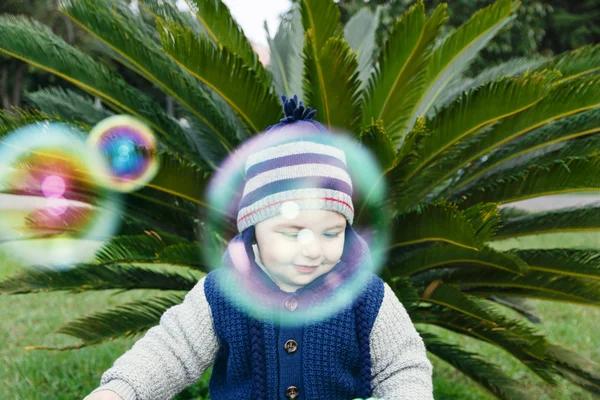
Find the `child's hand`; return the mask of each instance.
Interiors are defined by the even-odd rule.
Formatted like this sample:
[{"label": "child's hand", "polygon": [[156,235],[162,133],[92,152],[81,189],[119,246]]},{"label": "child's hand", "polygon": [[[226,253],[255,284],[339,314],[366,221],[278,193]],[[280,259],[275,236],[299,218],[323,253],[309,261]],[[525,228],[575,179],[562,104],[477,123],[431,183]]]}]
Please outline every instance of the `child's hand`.
[{"label": "child's hand", "polygon": [[85,397],[83,400],[123,400],[121,397],[114,392],[110,390],[103,390],[96,392]]}]

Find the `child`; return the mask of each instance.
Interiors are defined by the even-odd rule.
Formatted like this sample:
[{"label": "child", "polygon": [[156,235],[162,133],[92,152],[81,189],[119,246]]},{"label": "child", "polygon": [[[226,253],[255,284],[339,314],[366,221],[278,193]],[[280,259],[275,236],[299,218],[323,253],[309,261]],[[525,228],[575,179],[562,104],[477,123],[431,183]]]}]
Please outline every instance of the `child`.
[{"label": "child", "polygon": [[[371,260],[367,244],[353,229],[352,187],[344,153],[338,148],[320,143],[302,140],[266,148],[250,155],[247,159],[245,189],[238,208],[238,235],[232,241],[223,258],[223,266],[203,277],[185,297],[183,303],[167,310],[156,327],[152,328],[102,376],[101,385],[83,400],[131,400],[170,399],[198,380],[208,366],[213,365],[210,387],[211,398],[217,400],[242,399],[349,400],[371,396],[388,400],[405,399],[432,399],[432,365],[428,360],[423,342],[391,288],[372,272],[350,306],[341,308],[330,317],[300,326],[289,326],[252,317],[232,303],[218,282],[237,273],[231,250],[233,242],[239,244],[249,262],[246,274],[238,283],[248,285],[254,293],[266,295],[281,317],[292,315],[331,295],[331,276],[345,278],[354,272],[353,268]],[[311,118],[316,111],[297,104],[297,97],[288,100],[283,96],[286,118],[268,130],[284,134],[290,126],[329,135],[325,128]],[[293,217],[282,215],[282,206],[285,202],[299,208]]]}]

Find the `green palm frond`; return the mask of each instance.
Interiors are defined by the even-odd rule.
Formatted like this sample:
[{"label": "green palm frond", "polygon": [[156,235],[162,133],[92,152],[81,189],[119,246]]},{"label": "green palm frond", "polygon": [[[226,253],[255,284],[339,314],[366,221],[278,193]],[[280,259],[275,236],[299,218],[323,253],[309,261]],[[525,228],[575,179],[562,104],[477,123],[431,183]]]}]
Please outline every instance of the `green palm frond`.
[{"label": "green palm frond", "polygon": [[137,221],[145,226],[155,228],[176,235],[184,237],[189,240],[193,240],[198,235],[197,228],[197,222],[201,209],[196,204],[165,193],[148,188],[144,188],[140,190],[123,196],[123,200],[121,213],[129,218]]},{"label": "green palm frond", "polygon": [[600,280],[600,251],[591,249],[527,249],[521,250],[513,249],[506,252],[512,254],[522,259],[528,264],[530,271],[540,271],[552,273],[563,276],[571,276],[594,280]]},{"label": "green palm frond", "polygon": [[[522,165],[520,158],[531,157],[533,151],[546,151],[551,145],[562,144],[567,141],[600,132],[600,106],[586,111],[552,121],[504,145],[487,156],[486,162],[473,171],[467,171],[462,174],[458,184],[462,187],[485,175],[495,168],[508,162],[517,162]],[[566,144],[566,146],[575,146],[574,152],[562,150],[557,158],[569,156],[583,156],[591,153],[595,144],[591,139],[589,151],[576,142]],[[457,186],[453,184],[452,189],[456,190]],[[534,163],[540,163],[536,159]]]},{"label": "green palm frond", "polygon": [[426,248],[414,250],[404,257],[398,258],[390,261],[389,269],[395,277],[407,277],[420,272],[435,268],[444,267],[463,267],[471,265],[474,269],[479,266],[495,268],[513,273],[519,275],[523,275],[527,270],[527,264],[517,256],[504,252],[500,252],[488,247],[484,247],[478,250],[452,244],[444,243],[438,243]]},{"label": "green palm frond", "polygon": [[600,71],[600,44],[588,45],[569,51],[563,53],[543,64],[538,69],[555,69],[561,72],[563,76],[562,82],[573,80],[586,75],[595,73]]},{"label": "green palm frond", "polygon": [[318,56],[311,30],[306,33],[304,52],[305,62],[304,81],[304,91],[307,101],[318,110],[327,111],[321,115],[317,114],[314,119],[322,121],[329,128],[343,127],[353,132],[357,130],[360,112],[360,106],[358,94],[358,86],[359,86],[356,57],[342,37],[333,37],[328,40]]},{"label": "green palm frond", "polygon": [[265,20],[264,26],[270,51],[270,62],[267,67],[272,74],[274,86],[276,93],[285,95],[290,98],[296,95],[300,98],[304,98],[302,90],[302,69],[303,65],[302,54],[302,50],[304,46],[304,29],[302,25],[300,10],[297,6],[293,8],[291,21],[281,20],[278,30],[272,39]]},{"label": "green palm frond", "polygon": [[247,126],[249,131],[253,133],[258,133],[279,119],[281,113],[277,99],[271,90],[271,86],[264,86],[256,72],[245,65],[243,60],[225,48],[219,50],[205,37],[198,37],[189,28],[166,22],[157,21],[158,29],[164,50],[182,67],[217,93],[227,102]]},{"label": "green palm frond", "polygon": [[474,296],[470,296],[460,291],[458,287],[441,283],[441,281],[434,281],[421,290],[421,300],[428,303],[435,304],[452,309],[456,311],[467,315],[473,318],[489,322],[492,326],[499,326],[494,320],[494,316],[486,306],[482,300]]},{"label": "green palm frond", "polygon": [[[453,183],[445,190],[452,193],[448,198],[454,198],[459,197],[473,186],[484,180],[493,182],[508,177],[515,176],[530,167],[541,166],[547,165],[553,162],[561,162],[558,160],[583,159],[593,157],[598,154],[598,149],[600,145],[600,135],[591,135],[593,136],[571,140],[565,143],[561,143],[557,146],[551,146],[542,150],[540,155],[528,154],[528,155],[502,166],[507,168],[498,169],[485,175],[477,178],[473,175],[458,184],[462,189],[456,190]],[[467,181],[472,184],[467,186]],[[552,151],[552,147],[557,148]],[[511,167],[511,164],[517,164]],[[600,130],[600,125],[597,129]]]},{"label": "green palm frond", "polygon": [[120,337],[136,337],[159,323],[162,314],[170,308],[179,304],[183,301],[184,296],[179,294],[170,295],[141,301],[137,301],[122,305],[110,310],[74,320],[60,327],[55,333],[60,333],[79,338],[83,343],[79,345],[61,347],[29,346],[25,348],[28,350],[38,349],[55,350],[71,350],[99,344]]},{"label": "green palm frond", "polygon": [[501,224],[501,219],[497,205],[493,203],[489,203],[487,204],[479,204],[464,210],[465,214],[470,221],[475,231],[480,244],[481,245],[489,241],[489,239],[495,235],[495,233],[499,228]]},{"label": "green palm frond", "polygon": [[528,58],[520,57],[514,58],[499,64],[493,67],[488,68],[473,78],[467,77],[457,77],[450,82],[437,98],[428,112],[428,116],[432,117],[436,115],[437,110],[445,107],[454,101],[463,93],[484,85],[488,82],[498,80],[505,77],[512,76],[519,76],[537,68],[549,59],[538,55],[533,55]]},{"label": "green palm frond", "polygon": [[142,289],[175,290],[190,290],[198,281],[194,276],[184,277],[182,274],[138,267],[129,265],[111,265],[103,266],[91,264],[81,264],[67,270],[58,269],[51,267],[37,266],[33,268],[28,268],[17,274],[0,282],[0,293],[5,294],[39,293],[53,291],[68,291],[72,293],[80,293],[93,290],[100,290],[119,289],[123,290]]},{"label": "green palm frond", "polygon": [[430,333],[419,330],[419,334],[423,339],[428,351],[443,360],[474,380],[478,384],[500,399],[517,399],[526,398],[525,392],[520,387],[520,382],[512,379],[505,374],[499,366],[490,363],[478,354],[461,349],[459,346],[446,343],[438,337]]},{"label": "green palm frond", "polygon": [[[439,202],[425,205],[422,209],[403,214],[397,217],[394,221],[396,228],[391,234],[390,245],[390,249],[412,245],[420,243],[443,241],[441,242],[451,243],[464,248],[477,249],[478,243],[473,227],[464,212],[459,210],[454,204]],[[411,229],[406,229],[406,227],[411,227]]]},{"label": "green palm frond", "polygon": [[[142,0],[141,7],[153,17],[155,21],[169,21],[179,25],[186,26],[198,36],[207,35],[206,31],[196,18],[190,12],[179,10],[175,3],[171,0],[171,4],[162,0]],[[229,132],[230,137],[235,144],[240,140],[247,138],[246,130],[237,116],[225,101],[209,87],[203,83],[193,78],[194,84],[199,86],[212,102],[212,106],[216,107],[218,111],[224,118],[228,120],[225,124],[228,128],[234,127],[236,132]],[[204,142],[210,140],[210,130],[203,135],[197,135],[194,141],[200,147],[199,152],[213,153],[207,156],[209,159],[218,160],[222,159],[222,154],[218,154],[220,146],[209,146],[215,148],[207,148]],[[183,115],[185,120],[191,125],[195,125],[191,128],[193,132],[206,130],[206,125],[200,120],[187,108],[182,107],[176,111],[176,115]],[[178,72],[187,73],[177,66]],[[155,33],[159,42],[158,33],[155,28]],[[178,102],[174,106],[178,108]]]},{"label": "green palm frond", "polygon": [[[206,252],[206,246],[202,243],[197,242],[195,243],[181,243],[168,246],[159,253],[157,257],[158,263],[163,263],[171,265],[179,265],[201,270],[208,273],[214,267],[208,266],[204,260],[204,256]],[[222,247],[219,248],[221,254],[226,250]]]},{"label": "green palm frond", "polygon": [[547,233],[574,232],[580,231],[582,232],[600,230],[600,204],[593,204],[580,207],[565,208],[557,210],[543,211],[530,214],[512,217],[503,217],[502,226],[491,240],[502,240],[510,238]]},{"label": "green palm frond", "polygon": [[333,3],[329,1],[309,0],[302,0],[300,3],[300,8],[302,20],[302,24],[305,32],[311,32],[313,52],[318,55],[325,46],[328,40],[332,37],[338,37],[343,35],[343,28],[340,21],[340,12],[337,6]]},{"label": "green palm frond", "polygon": [[430,18],[426,19],[423,2],[421,1],[411,7],[409,11],[397,20],[380,56],[379,66],[372,76],[364,96],[364,108],[362,125],[366,126],[373,121],[383,120],[385,127],[396,145],[401,137],[401,128],[409,118],[410,113],[416,104],[425,84],[426,66],[430,59],[431,49],[446,18],[446,5],[441,5],[436,8]]},{"label": "green palm frond", "polygon": [[470,162],[473,162],[506,143],[549,123],[554,120],[592,109],[600,105],[600,76],[592,78],[584,78],[559,85],[551,89],[542,100],[521,112],[505,118],[474,136],[472,139],[459,143],[446,151],[429,170],[425,168],[419,175],[414,184],[420,188],[423,193],[428,193]]},{"label": "green palm frond", "polygon": [[428,66],[424,88],[414,106],[404,127],[404,132],[408,132],[418,117],[425,116],[436,99],[448,84],[468,67],[474,58],[496,34],[504,28],[514,17],[514,12],[520,5],[520,1],[506,0],[498,0],[493,4],[475,13],[470,19],[451,34],[434,51]]},{"label": "green palm frond", "polygon": [[116,236],[96,252],[95,265],[104,266],[118,264],[165,264],[182,266],[207,272],[207,268],[204,262],[204,248],[200,242],[189,242],[183,238],[163,232],[158,232],[146,230],[145,235],[132,235]]},{"label": "green palm frond", "polygon": [[[397,151],[395,159],[391,165],[384,169],[381,176],[377,182],[374,182],[366,197],[367,201],[378,188],[388,182],[388,197],[394,200],[391,202],[394,213],[399,213],[406,212],[413,209],[412,205],[417,205],[423,198],[412,198],[408,189],[410,184],[407,180],[407,177],[420,160],[420,150],[427,137],[431,135],[431,131],[425,124],[424,119],[420,118],[411,131],[407,134],[405,144]],[[359,209],[355,220],[360,221],[363,217],[363,210]],[[376,124],[383,126],[379,120]],[[381,168],[385,168],[383,163]]]},{"label": "green palm frond", "polygon": [[[592,76],[588,78],[583,78],[555,86],[544,98],[533,106],[513,116],[506,118],[493,130],[476,144],[480,151],[466,160],[469,161],[496,147],[546,124],[554,120],[576,114],[600,106],[600,76]],[[470,153],[467,149],[466,154]]]},{"label": "green palm frond", "polygon": [[[432,323],[463,334],[501,346],[548,383],[555,384],[557,376],[565,377],[577,385],[591,392],[597,392],[598,372],[590,372],[583,367],[594,363],[567,350],[548,342],[533,329],[516,321],[504,318],[501,327],[491,328],[485,321],[481,321],[477,327],[472,327],[473,320],[468,316],[456,313],[453,309],[442,312],[443,317],[436,320],[431,320]],[[467,324],[473,328],[464,333],[464,328]],[[577,365],[576,360],[582,364]],[[442,311],[441,308],[434,311]]]},{"label": "green palm frond", "polygon": [[314,117],[329,128],[344,128],[356,133],[360,109],[358,86],[358,62],[356,56],[342,36],[339,11],[336,5],[329,2],[307,0],[301,2],[301,11],[303,24],[305,32],[305,39],[303,52],[304,60],[303,90],[306,102],[320,112]]},{"label": "green palm frond", "polygon": [[198,20],[207,32],[209,38],[217,45],[218,49],[225,47],[232,53],[238,56],[248,68],[252,69],[260,84],[267,88],[271,88],[271,76],[264,68],[260,62],[257,55],[253,50],[250,43],[237,23],[233,18],[227,6],[220,0],[186,0],[186,2],[194,12]]},{"label": "green palm frond", "polygon": [[[595,363],[568,350],[550,343],[534,329],[522,323],[497,315],[500,326],[494,327],[484,320],[478,320],[450,309],[443,309],[433,306],[434,310],[428,310],[420,315],[424,322],[432,323],[446,328],[502,347],[548,383],[555,384],[557,376],[565,377],[575,384],[593,393],[598,392],[598,369],[591,371],[586,367],[591,365],[598,366]],[[464,329],[467,325],[471,329]]]},{"label": "green palm frond", "polygon": [[394,145],[392,139],[388,134],[381,120],[380,120],[375,123],[370,125],[362,130],[359,137],[361,144],[367,148],[377,159],[379,161],[380,167],[383,170],[393,167],[396,162],[396,153],[394,149]]},{"label": "green palm frond", "polygon": [[461,290],[467,293],[480,296],[489,296],[493,295],[504,296],[512,296],[543,299],[590,305],[600,306],[600,283],[589,279],[563,275],[544,271],[531,269],[523,276],[496,269],[481,267],[476,275],[467,269],[448,269],[433,271],[429,275],[417,278],[421,280],[441,279],[445,283],[459,286]]},{"label": "green palm frond", "polygon": [[349,20],[344,27],[344,37],[352,49],[358,56],[358,62],[359,80],[360,84],[359,89],[361,91],[367,83],[372,70],[373,59],[373,55],[375,48],[375,34],[379,23],[380,7],[377,7],[374,14],[369,7],[364,7]]},{"label": "green palm frond", "polygon": [[504,224],[505,220],[512,218],[527,216],[534,214],[536,211],[521,208],[514,206],[506,206],[498,209]]},{"label": "green palm frond", "polygon": [[174,21],[178,24],[187,26],[197,34],[197,35],[208,34],[203,25],[201,25],[194,15],[187,11],[183,11],[178,8],[175,1],[171,0],[163,1],[165,0],[137,0],[142,9],[151,14],[155,18]]},{"label": "green palm frond", "polygon": [[432,134],[423,143],[420,154],[422,158],[416,169],[409,175],[408,179],[417,174],[426,166],[435,162],[441,154],[457,143],[473,135],[481,129],[502,119],[519,113],[533,106],[543,98],[550,78],[544,75],[527,74],[522,77],[510,77],[488,83],[467,93],[463,93],[456,101],[437,113],[434,119],[430,121]]},{"label": "green palm frond", "polygon": [[548,347],[549,354],[556,360],[555,369],[558,374],[575,384],[596,395],[600,395],[600,364],[581,356],[570,350],[558,345],[550,344]]},{"label": "green palm frond", "polygon": [[533,372],[550,384],[556,384],[555,372],[553,370],[553,360],[548,356],[546,339],[534,329],[522,322],[505,317],[498,313],[495,316],[496,325],[482,319],[476,318],[449,308],[436,305],[431,305],[430,307],[414,313],[413,322],[431,324],[499,346],[521,362]]},{"label": "green palm frond", "polygon": [[149,230],[142,234],[138,235],[118,236],[111,238],[109,242],[103,245],[95,254],[95,261],[100,264],[124,262],[134,262],[151,261],[155,259],[160,251],[171,245],[189,242],[184,238],[164,232],[159,233],[154,231]]},{"label": "green palm frond", "polygon": [[465,207],[492,199],[500,204],[508,203],[521,200],[548,195],[571,192],[596,190],[600,189],[600,178],[597,173],[600,163],[600,156],[596,154],[588,157],[575,157],[564,160],[556,160],[544,165],[533,165],[512,175],[505,174],[494,181],[487,181],[478,185],[475,185],[459,195],[455,200],[461,207]]},{"label": "green palm frond", "polygon": [[528,299],[519,298],[515,297],[497,296],[490,296],[486,298],[486,299],[502,305],[509,308],[525,317],[529,321],[536,324],[540,324],[542,322],[540,318],[534,311],[532,307],[527,303]]},{"label": "green palm frond", "polygon": [[183,157],[203,168],[209,168],[204,160],[187,152],[187,144],[180,125],[168,116],[164,110],[147,96],[127,84],[122,78],[77,49],[69,45],[43,24],[26,18],[3,14],[0,18],[0,52],[12,56],[69,81],[87,92],[106,100],[111,108],[118,112],[127,113],[142,119],[152,127],[163,143],[179,153]]},{"label": "green palm frond", "polygon": [[136,26],[136,18],[132,13],[122,10],[117,11],[113,9],[114,2],[110,0],[61,0],[61,11],[75,22],[115,51],[142,72],[142,75],[165,90],[170,95],[190,110],[193,115],[201,121],[203,129],[196,133],[205,135],[212,147],[222,147],[220,159],[215,160],[218,164],[238,143],[235,133],[235,129],[224,117],[191,75],[184,70],[161,50],[158,44],[151,38],[146,37]]},{"label": "green palm frond", "polygon": [[0,138],[10,134],[16,130],[30,124],[35,124],[46,121],[67,123],[82,131],[89,129],[86,123],[79,121],[65,121],[65,119],[56,114],[48,114],[40,110],[33,109],[28,110],[17,108],[13,108],[10,110],[0,110]]},{"label": "green palm frond", "polygon": [[162,191],[192,202],[204,207],[210,206],[202,200],[204,192],[208,183],[209,177],[206,172],[197,168],[193,165],[186,162],[167,152],[158,152],[159,157],[160,167],[155,178],[145,187]]},{"label": "green palm frond", "polygon": [[68,121],[73,120],[83,121],[90,126],[93,126],[102,120],[114,114],[101,106],[97,106],[92,98],[80,95],[69,89],[64,89],[60,87],[51,87],[33,92],[26,92],[25,97],[29,103],[33,104],[38,109],[47,114],[56,114],[61,118]]},{"label": "green palm frond", "polygon": [[416,288],[408,278],[402,278],[392,277],[391,272],[387,269],[382,270],[382,276],[394,292],[405,308],[410,312],[411,309],[419,304],[420,300],[420,296]]}]

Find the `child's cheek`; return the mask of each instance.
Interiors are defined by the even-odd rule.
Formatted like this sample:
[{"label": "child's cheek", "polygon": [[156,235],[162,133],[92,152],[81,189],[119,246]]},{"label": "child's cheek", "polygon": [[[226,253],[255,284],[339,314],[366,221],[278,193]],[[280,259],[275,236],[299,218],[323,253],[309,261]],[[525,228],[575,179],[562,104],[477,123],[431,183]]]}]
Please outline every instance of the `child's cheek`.
[{"label": "child's cheek", "polygon": [[288,242],[282,244],[274,250],[276,251],[281,264],[287,265],[292,264],[295,257],[295,247],[293,243]]}]

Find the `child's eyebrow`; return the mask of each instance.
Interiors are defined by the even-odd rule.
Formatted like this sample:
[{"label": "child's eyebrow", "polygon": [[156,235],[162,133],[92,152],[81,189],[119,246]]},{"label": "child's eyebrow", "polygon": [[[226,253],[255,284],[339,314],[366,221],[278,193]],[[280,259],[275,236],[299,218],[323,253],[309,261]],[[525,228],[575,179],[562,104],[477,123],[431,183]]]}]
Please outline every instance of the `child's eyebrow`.
[{"label": "child's eyebrow", "polygon": [[[278,228],[290,228],[297,229],[301,230],[305,228],[305,227],[297,225],[291,224],[287,224],[283,223],[285,224],[280,224],[275,227]],[[335,225],[325,229],[328,230],[338,228],[342,228],[346,227],[342,224],[337,224]]]}]

